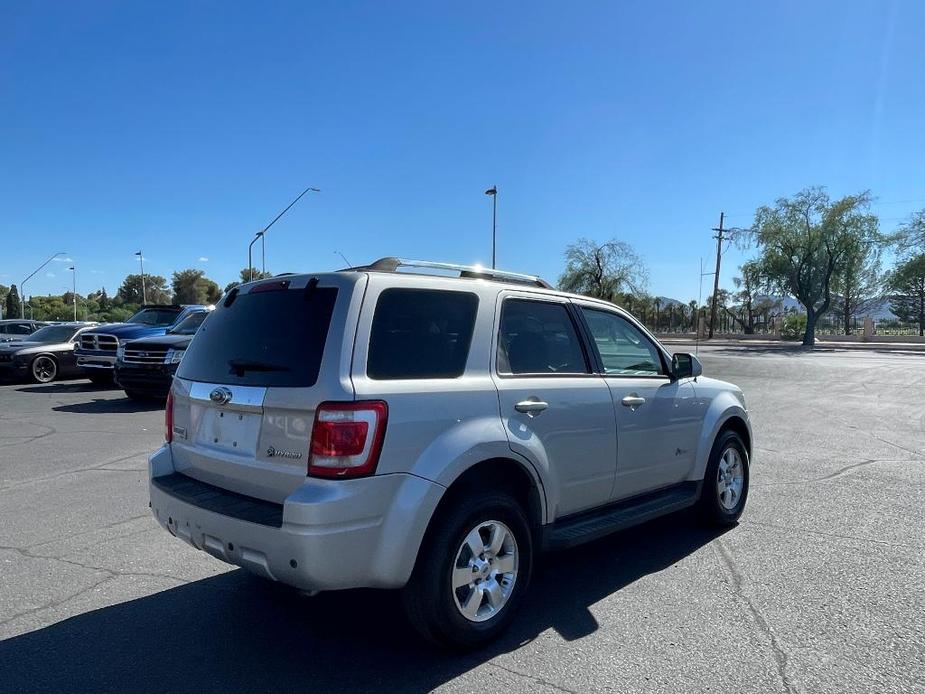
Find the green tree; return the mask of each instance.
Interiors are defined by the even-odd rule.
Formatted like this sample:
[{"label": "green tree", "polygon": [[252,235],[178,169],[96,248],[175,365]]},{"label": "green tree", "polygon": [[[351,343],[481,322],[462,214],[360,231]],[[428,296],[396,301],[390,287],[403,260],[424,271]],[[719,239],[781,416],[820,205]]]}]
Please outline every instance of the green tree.
[{"label": "green tree", "polygon": [[900,228],[896,236],[898,243],[899,249],[902,254],[916,256],[925,252],[925,209],[913,213],[910,217]]},{"label": "green tree", "polygon": [[892,295],[891,304],[891,311],[902,320],[918,323],[920,336],[925,335],[925,252],[912,257],[901,263],[888,277],[887,286]]},{"label": "green tree", "polygon": [[213,303],[221,297],[221,290],[215,282],[205,277],[203,270],[193,269],[187,269],[172,273],[172,287],[174,294],[174,302],[181,304],[200,304]]},{"label": "green tree", "polygon": [[8,316],[6,309],[6,298],[9,294],[10,288],[4,285],[0,284],[0,308],[0,312],[3,318],[11,318],[14,316]]},{"label": "green tree", "polygon": [[881,271],[881,263],[882,245],[859,237],[847,237],[843,262],[833,275],[832,282],[832,290],[837,298],[835,302],[842,321],[843,330],[845,335],[851,334],[852,318],[862,313],[879,301],[882,297],[883,279]]},{"label": "green tree", "polygon": [[5,298],[5,316],[9,318],[19,317],[22,309],[19,295],[16,284],[12,284]]},{"label": "green tree", "polygon": [[107,294],[105,287],[102,287],[97,298],[98,305],[100,311],[107,311],[111,306],[111,301]]},{"label": "green tree", "polygon": [[[145,274],[144,279],[144,295],[148,304],[170,304],[171,298],[165,278],[159,276]],[[118,291],[118,296],[123,303],[140,305],[143,301],[142,278],[140,274],[128,274],[124,280]]]},{"label": "green tree", "polygon": [[762,270],[774,285],[795,297],[805,309],[807,319],[803,340],[805,346],[814,346],[816,321],[829,310],[833,301],[833,280],[844,268],[849,251],[858,243],[884,243],[879,233],[877,217],[868,212],[871,199],[867,192],[849,196],[833,201],[822,188],[806,188],[793,197],[778,199],[773,206],[763,206],[757,210],[753,235],[761,250]]},{"label": "green tree", "polygon": [[559,280],[559,286],[562,290],[612,301],[618,300],[621,293],[635,295],[643,294],[648,281],[648,272],[642,260],[628,244],[614,239],[600,244],[586,238],[581,238],[574,244],[567,247],[565,252],[566,266]]}]

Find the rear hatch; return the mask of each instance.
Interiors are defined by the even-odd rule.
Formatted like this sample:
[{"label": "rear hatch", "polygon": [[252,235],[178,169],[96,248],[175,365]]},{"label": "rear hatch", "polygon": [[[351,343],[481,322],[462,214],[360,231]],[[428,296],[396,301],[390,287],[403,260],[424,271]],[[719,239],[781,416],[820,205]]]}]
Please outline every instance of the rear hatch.
[{"label": "rear hatch", "polygon": [[172,453],[177,471],[204,482],[239,493],[279,503],[305,481],[311,433],[317,405],[325,401],[343,401],[355,398],[349,372],[357,316],[367,275],[359,273],[336,273],[320,275],[300,275],[261,281],[232,290],[204,322],[183,357],[173,387]]}]

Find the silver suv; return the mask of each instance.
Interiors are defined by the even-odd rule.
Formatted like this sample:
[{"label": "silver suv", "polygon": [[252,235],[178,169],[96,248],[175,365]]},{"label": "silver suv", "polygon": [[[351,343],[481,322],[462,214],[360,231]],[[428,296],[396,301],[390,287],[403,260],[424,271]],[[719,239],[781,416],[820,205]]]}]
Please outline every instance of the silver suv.
[{"label": "silver suv", "polygon": [[204,323],[180,364],[166,409],[166,444],[149,458],[152,513],[170,533],[224,561],[308,592],[364,587],[400,589],[411,621],[428,639],[454,646],[474,646],[496,636],[509,622],[528,588],[536,552],[570,547],[687,507],[695,507],[710,523],[735,524],[747,500],[752,435],[743,395],[736,386],[702,377],[700,363],[691,354],[670,354],[631,315],[607,302],[558,292],[538,278],[477,268],[390,259],[335,273],[287,275],[243,285],[230,291]]}]

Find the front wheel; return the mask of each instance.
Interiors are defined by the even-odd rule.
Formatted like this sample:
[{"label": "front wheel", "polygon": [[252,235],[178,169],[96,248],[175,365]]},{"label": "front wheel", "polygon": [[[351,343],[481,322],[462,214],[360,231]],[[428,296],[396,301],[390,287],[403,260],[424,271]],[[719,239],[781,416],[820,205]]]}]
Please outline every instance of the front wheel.
[{"label": "front wheel", "polygon": [[51,382],[56,378],[58,371],[57,363],[54,358],[46,355],[42,355],[34,359],[31,366],[31,375],[33,380],[38,383],[47,383]]},{"label": "front wheel", "polygon": [[748,495],[749,479],[749,465],[747,449],[741,437],[735,431],[727,430],[720,435],[714,443],[704,478],[699,505],[701,514],[705,521],[714,525],[732,525],[736,523],[743,512]]},{"label": "front wheel", "polygon": [[532,571],[533,546],[531,532],[523,510],[515,499],[503,493],[494,492],[463,500],[436,519],[437,525],[428,532],[410,581],[403,591],[403,602],[411,623],[427,639],[441,645],[465,648],[475,647],[495,638],[507,627],[527,589]]}]

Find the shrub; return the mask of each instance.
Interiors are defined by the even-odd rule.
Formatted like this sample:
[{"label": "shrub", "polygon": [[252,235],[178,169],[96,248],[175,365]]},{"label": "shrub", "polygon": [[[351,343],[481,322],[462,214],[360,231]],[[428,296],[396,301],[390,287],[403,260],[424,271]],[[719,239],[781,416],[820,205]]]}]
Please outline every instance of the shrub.
[{"label": "shrub", "polygon": [[806,329],[807,321],[806,315],[800,314],[789,315],[784,318],[781,329],[781,338],[785,340],[802,340]]}]

